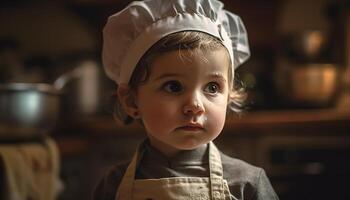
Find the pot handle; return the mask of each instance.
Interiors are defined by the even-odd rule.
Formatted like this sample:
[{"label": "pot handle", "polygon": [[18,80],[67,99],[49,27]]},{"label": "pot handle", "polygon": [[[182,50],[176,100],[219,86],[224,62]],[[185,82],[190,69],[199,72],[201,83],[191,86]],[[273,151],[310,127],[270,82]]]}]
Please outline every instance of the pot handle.
[{"label": "pot handle", "polygon": [[70,71],[59,76],[54,82],[54,84],[53,84],[56,89],[60,90],[65,87],[66,84],[74,80],[82,77],[89,71],[94,71],[96,70],[90,68],[96,68],[96,63],[92,61],[86,61],[80,65],[81,66],[77,67],[71,71]]}]

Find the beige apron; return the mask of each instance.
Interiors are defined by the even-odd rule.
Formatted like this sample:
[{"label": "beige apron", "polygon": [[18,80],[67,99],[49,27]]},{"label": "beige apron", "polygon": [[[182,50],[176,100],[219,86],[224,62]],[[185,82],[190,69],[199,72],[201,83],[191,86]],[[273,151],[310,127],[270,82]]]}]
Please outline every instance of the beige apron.
[{"label": "beige apron", "polygon": [[214,144],[210,141],[209,146],[209,163],[210,177],[176,177],[156,179],[144,179],[134,180],[137,163],[139,155],[143,155],[142,147],[139,147],[125,173],[116,194],[115,200],[127,200],[131,199],[140,200],[159,200],[178,199],[185,200],[190,199],[197,200],[204,200],[208,199],[219,200],[230,200],[230,194],[226,180],[223,179],[223,173],[220,153]]}]

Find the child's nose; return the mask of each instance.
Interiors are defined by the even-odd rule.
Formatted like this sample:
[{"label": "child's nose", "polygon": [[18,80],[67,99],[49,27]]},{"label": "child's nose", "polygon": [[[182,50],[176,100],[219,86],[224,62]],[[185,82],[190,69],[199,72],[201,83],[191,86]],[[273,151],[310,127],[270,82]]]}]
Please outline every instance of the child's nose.
[{"label": "child's nose", "polygon": [[194,97],[187,103],[185,105],[183,109],[185,115],[196,115],[204,113],[205,109],[203,104],[198,97]]}]

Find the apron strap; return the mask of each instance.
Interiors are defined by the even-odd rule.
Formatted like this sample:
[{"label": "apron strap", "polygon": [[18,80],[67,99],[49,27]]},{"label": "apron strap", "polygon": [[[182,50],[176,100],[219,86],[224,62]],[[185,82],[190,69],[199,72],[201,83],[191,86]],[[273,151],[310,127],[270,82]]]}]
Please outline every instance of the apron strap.
[{"label": "apron strap", "polygon": [[144,149],[143,147],[144,143],[142,143],[138,146],[137,150],[133,156],[133,157],[128,167],[127,168],[125,173],[120,184],[116,193],[115,200],[126,200],[131,199],[132,192],[133,188],[133,183],[135,178],[135,174],[138,161],[140,157],[139,155],[143,156],[141,155],[144,153],[140,151]]},{"label": "apron strap", "polygon": [[220,153],[219,151],[213,142],[209,142],[209,161],[210,179],[210,183],[211,199],[216,200],[222,199],[222,196],[224,191],[223,172],[222,164],[221,159]]}]

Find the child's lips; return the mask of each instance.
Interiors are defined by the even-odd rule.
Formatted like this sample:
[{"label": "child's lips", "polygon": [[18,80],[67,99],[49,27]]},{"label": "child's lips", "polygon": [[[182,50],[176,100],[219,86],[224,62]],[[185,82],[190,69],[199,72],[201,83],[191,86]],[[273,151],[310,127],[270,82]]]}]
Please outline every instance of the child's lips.
[{"label": "child's lips", "polygon": [[202,125],[198,124],[191,124],[189,125],[183,126],[179,128],[179,129],[187,131],[202,131],[204,129]]}]

